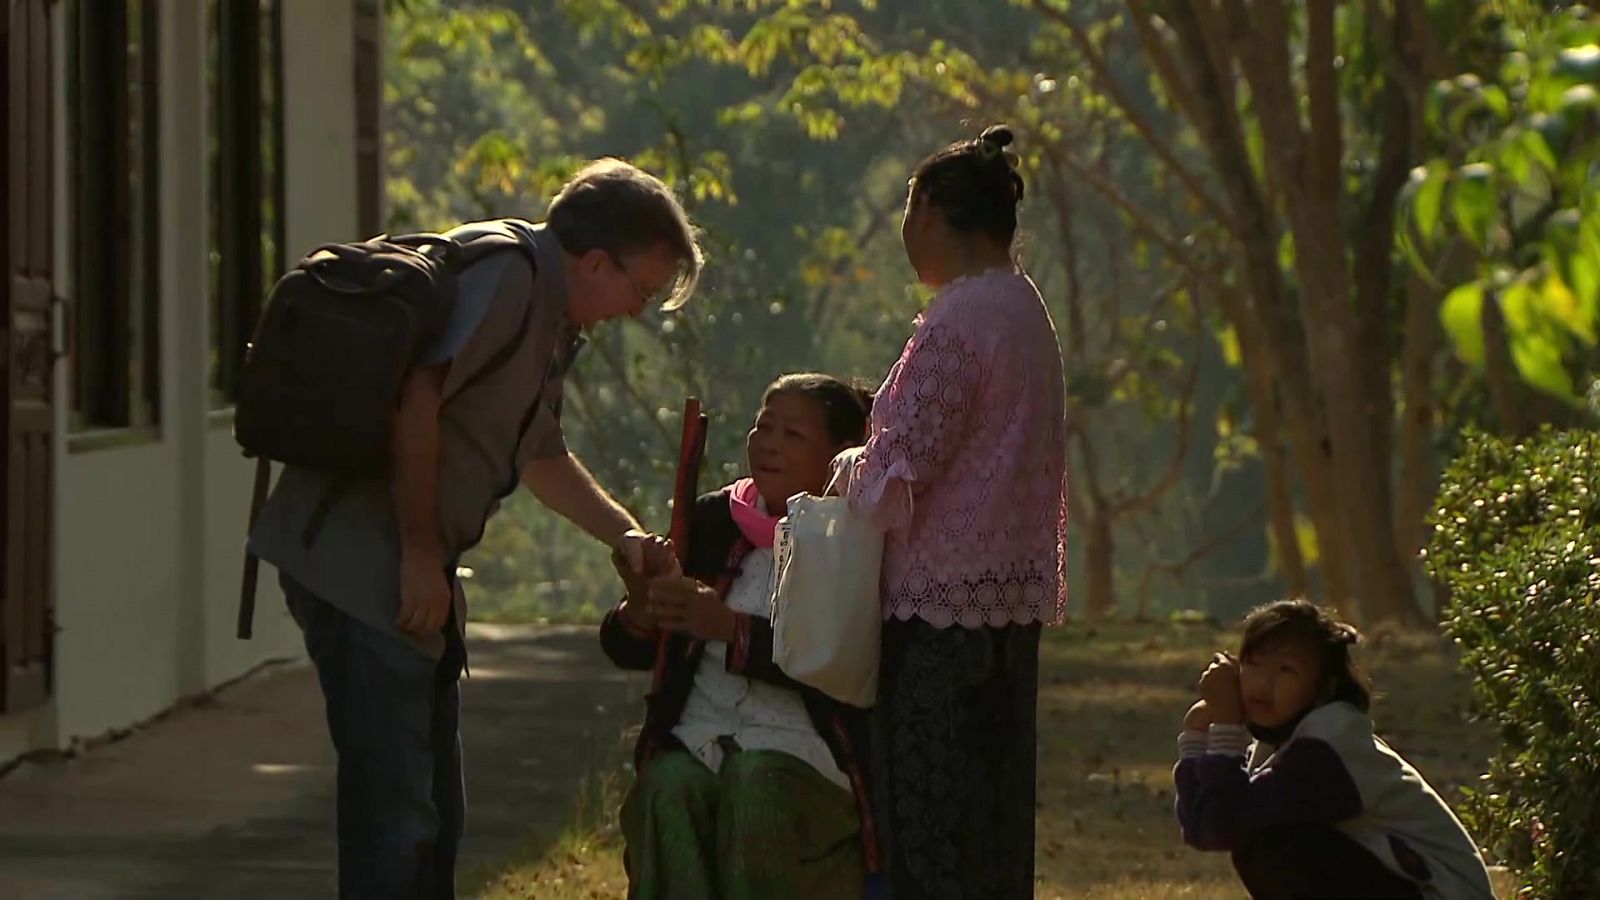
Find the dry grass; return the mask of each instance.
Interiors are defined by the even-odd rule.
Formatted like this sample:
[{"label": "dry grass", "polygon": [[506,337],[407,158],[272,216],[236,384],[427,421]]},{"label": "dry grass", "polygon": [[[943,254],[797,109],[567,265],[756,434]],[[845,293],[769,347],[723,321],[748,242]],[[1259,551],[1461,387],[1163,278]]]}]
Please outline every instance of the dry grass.
[{"label": "dry grass", "polygon": [[596,769],[587,779],[575,800],[570,822],[554,841],[519,858],[510,859],[496,871],[467,873],[462,879],[468,884],[463,894],[489,900],[612,900],[626,896],[627,882],[622,870],[620,833],[616,817],[632,775],[621,763]]},{"label": "dry grass", "polygon": [[[1040,699],[1040,756],[1036,898],[1085,900],[1236,900],[1241,895],[1225,855],[1195,853],[1181,844],[1172,812],[1171,769],[1179,720],[1192,698],[1191,685],[1211,651],[1231,642],[1232,636],[1201,627],[1111,625],[1095,629],[1075,625],[1047,631],[1042,653]],[[1436,639],[1398,636],[1375,641],[1368,660],[1384,696],[1374,711],[1380,732],[1450,800],[1481,771],[1494,743],[1487,731],[1467,721],[1465,681]],[[481,896],[491,900],[607,900],[625,895],[615,814],[628,776],[613,770],[596,776],[578,803],[573,825],[553,847],[535,858],[516,860],[486,883]]]}]

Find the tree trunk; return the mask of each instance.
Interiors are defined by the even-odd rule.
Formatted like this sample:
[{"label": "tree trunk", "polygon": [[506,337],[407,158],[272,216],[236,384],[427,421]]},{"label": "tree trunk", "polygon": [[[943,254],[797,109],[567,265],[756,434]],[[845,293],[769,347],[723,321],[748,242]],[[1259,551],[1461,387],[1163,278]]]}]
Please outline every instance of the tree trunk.
[{"label": "tree trunk", "polygon": [[[1344,189],[1341,122],[1335,54],[1335,0],[1306,0],[1305,65],[1310,129],[1301,130],[1298,100],[1282,77],[1288,70],[1289,36],[1282,5],[1255,6],[1264,29],[1246,51],[1246,70],[1264,132],[1266,157],[1283,185],[1306,329],[1326,408],[1333,481],[1324,486],[1330,491],[1338,485],[1337,504],[1365,622],[1392,620],[1410,623],[1420,619],[1407,573],[1396,552],[1389,492],[1389,458],[1381,455],[1370,426],[1368,407],[1372,402],[1360,363],[1362,329],[1354,307],[1346,241],[1339,215]],[[1250,26],[1237,3],[1237,25]]]},{"label": "tree trunk", "polygon": [[1084,562],[1086,569],[1086,615],[1089,621],[1100,621],[1115,608],[1113,518],[1097,503],[1090,503],[1089,514],[1082,523],[1085,547]]},{"label": "tree trunk", "polygon": [[1262,457],[1265,471],[1269,526],[1277,553],[1277,561],[1288,595],[1310,597],[1311,591],[1296,526],[1291,471],[1282,443],[1282,421],[1270,363],[1263,348],[1256,322],[1244,312],[1238,299],[1224,288],[1217,296],[1226,316],[1234,323],[1254,419],[1253,436]]},{"label": "tree trunk", "polygon": [[[1399,417],[1400,462],[1395,515],[1397,553],[1410,567],[1414,578],[1421,575],[1418,554],[1426,540],[1425,519],[1433,503],[1438,484],[1439,468],[1434,447],[1436,410],[1434,405],[1433,386],[1443,337],[1439,319],[1440,293],[1420,275],[1414,274],[1408,279],[1404,345],[1401,358],[1402,406]],[[1439,269],[1447,278],[1455,268],[1459,245],[1451,243],[1442,256]]]},{"label": "tree trunk", "polygon": [[[1241,309],[1251,322],[1237,321],[1235,327],[1258,329],[1275,382],[1292,457],[1306,488],[1308,508],[1317,533],[1325,599],[1343,611],[1351,596],[1344,552],[1345,541],[1327,457],[1326,421],[1308,362],[1306,330],[1288,294],[1278,259],[1278,226],[1251,166],[1237,109],[1223,101],[1225,84],[1231,84],[1233,76],[1226,39],[1208,33],[1199,16],[1200,6],[1177,2],[1166,8],[1186,65],[1193,80],[1202,116],[1195,124],[1234,210],[1243,279],[1248,288],[1249,304]],[[1244,47],[1252,40],[1247,21],[1234,40]],[[1239,9],[1229,9],[1230,16],[1240,15]]]},{"label": "tree trunk", "polygon": [[[1283,448],[1279,443],[1281,427],[1274,398],[1267,396],[1257,408],[1255,437],[1262,456],[1265,472],[1269,520],[1278,562],[1286,593],[1293,597],[1312,597],[1303,551],[1300,544],[1292,492],[1291,472]],[[1271,410],[1265,416],[1261,410]]]},{"label": "tree trunk", "polygon": [[1102,491],[1099,466],[1095,446],[1088,432],[1080,428],[1074,435],[1082,465],[1077,469],[1080,487],[1073,487],[1075,482],[1069,481],[1072,505],[1071,514],[1075,515],[1083,536],[1087,595],[1084,612],[1088,620],[1097,621],[1114,607],[1114,545],[1113,530],[1116,524],[1115,506]]},{"label": "tree trunk", "polygon": [[1400,464],[1395,518],[1397,554],[1409,562],[1414,574],[1418,568],[1417,555],[1425,540],[1424,521],[1434,496],[1438,474],[1433,445],[1434,427],[1433,380],[1440,335],[1437,292],[1414,274],[1408,286],[1408,302],[1405,321],[1406,341],[1402,355],[1402,407],[1399,420]]},{"label": "tree trunk", "polygon": [[[1364,451],[1376,466],[1372,488],[1375,503],[1392,512],[1396,533],[1409,529],[1410,518],[1401,518],[1391,471],[1394,456],[1395,402],[1392,384],[1391,336],[1392,308],[1395,303],[1395,239],[1397,200],[1421,151],[1416,124],[1422,117],[1421,98],[1408,96],[1408,85],[1422,82],[1421,45],[1413,34],[1413,10],[1400,8],[1393,17],[1380,14],[1375,3],[1369,7],[1369,41],[1383,47],[1390,69],[1379,101],[1382,118],[1379,150],[1371,188],[1354,241],[1355,357],[1365,426],[1361,432],[1372,445]],[[1427,366],[1433,346],[1426,333],[1437,328],[1413,319],[1415,302],[1406,305],[1406,335],[1414,328],[1424,331],[1417,340],[1408,339],[1406,349],[1424,353],[1420,360],[1405,360],[1422,366],[1421,421],[1407,414],[1407,424],[1422,426],[1420,437],[1431,438],[1431,402]],[[1396,554],[1409,582],[1416,583],[1416,551],[1395,542]],[[1408,505],[1415,502],[1415,482],[1407,487],[1407,516],[1416,515]],[[1413,440],[1419,436],[1414,430],[1405,437]],[[1413,290],[1408,295],[1412,302],[1417,299]]]},{"label": "tree trunk", "polygon": [[1532,432],[1533,422],[1520,380],[1511,358],[1503,316],[1496,296],[1488,293],[1483,300],[1481,319],[1485,352],[1485,378],[1491,403],[1504,433],[1518,438],[1527,436]]},{"label": "tree trunk", "polygon": [[1320,440],[1312,451],[1301,452],[1299,446],[1307,440],[1303,436],[1296,444],[1296,462],[1305,490],[1307,512],[1318,542],[1318,570],[1321,580],[1323,601],[1347,618],[1358,618],[1360,609],[1346,532],[1341,515],[1341,497],[1335,489],[1335,480],[1330,457]]},{"label": "tree trunk", "polygon": [[[1425,584],[1419,554],[1427,538],[1425,520],[1437,491],[1439,468],[1434,446],[1436,410],[1433,389],[1443,334],[1439,319],[1440,293],[1421,275],[1412,270],[1406,281],[1403,343],[1400,356],[1401,406],[1398,415],[1399,474],[1395,487],[1395,551],[1406,564],[1414,581]],[[1407,106],[1411,124],[1408,130],[1410,159],[1421,159],[1425,152],[1426,131],[1415,124],[1423,118],[1425,85],[1445,75],[1447,68],[1437,56],[1435,36],[1425,7],[1404,5],[1396,10],[1391,51],[1406,77],[1397,87]],[[1438,274],[1451,279],[1464,245],[1458,239],[1445,246],[1437,264]],[[1433,589],[1435,621],[1439,591]]]},{"label": "tree trunk", "polygon": [[[1356,360],[1361,353],[1338,214],[1337,192],[1302,184],[1289,187],[1291,219],[1297,251],[1296,261],[1314,361],[1322,379],[1327,418],[1332,479],[1318,484],[1307,481],[1311,492],[1327,491],[1327,502],[1336,507],[1348,548],[1363,621],[1368,623],[1389,620],[1411,623],[1417,619],[1411,582],[1396,552],[1389,490],[1389,461],[1369,432],[1368,392]],[[1327,560],[1329,571],[1337,571],[1337,560]]]}]

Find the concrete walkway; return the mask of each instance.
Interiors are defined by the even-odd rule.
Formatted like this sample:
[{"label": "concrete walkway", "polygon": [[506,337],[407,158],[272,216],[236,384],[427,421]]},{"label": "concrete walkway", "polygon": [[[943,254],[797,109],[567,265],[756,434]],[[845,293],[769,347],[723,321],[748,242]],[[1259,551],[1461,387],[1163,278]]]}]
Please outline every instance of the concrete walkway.
[{"label": "concrete walkway", "polygon": [[[333,767],[314,674],[305,663],[271,668],[120,741],[61,764],[25,765],[0,780],[0,897],[35,900],[123,898],[307,898],[333,895]],[[472,677],[463,682],[463,732],[467,770],[469,812],[462,870],[478,869],[554,836],[574,808],[574,799],[587,774],[620,758],[621,731],[641,715],[639,678],[617,671],[600,655],[593,628],[473,626],[469,632]]]}]

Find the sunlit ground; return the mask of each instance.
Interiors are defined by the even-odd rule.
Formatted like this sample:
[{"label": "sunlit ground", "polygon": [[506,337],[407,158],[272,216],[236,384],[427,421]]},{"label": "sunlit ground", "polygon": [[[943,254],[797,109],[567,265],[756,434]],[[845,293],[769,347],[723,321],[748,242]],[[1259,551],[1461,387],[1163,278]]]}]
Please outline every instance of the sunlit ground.
[{"label": "sunlit ground", "polygon": [[[1073,625],[1047,632],[1041,665],[1040,762],[1036,897],[1081,900],[1134,900],[1138,898],[1210,900],[1238,900],[1241,894],[1225,855],[1196,853],[1181,845],[1172,811],[1171,769],[1179,720],[1192,698],[1191,686],[1207,656],[1232,637],[1206,628],[1115,625],[1094,629]],[[1478,776],[1494,743],[1485,728],[1466,721],[1466,682],[1436,641],[1420,637],[1374,641],[1367,656],[1383,697],[1374,711],[1380,732],[1449,799]],[[606,767],[598,771],[585,797],[575,804],[574,824],[554,847],[532,858],[512,861],[501,873],[481,873],[482,895],[494,900],[616,898],[626,894],[614,813],[627,777]]]}]

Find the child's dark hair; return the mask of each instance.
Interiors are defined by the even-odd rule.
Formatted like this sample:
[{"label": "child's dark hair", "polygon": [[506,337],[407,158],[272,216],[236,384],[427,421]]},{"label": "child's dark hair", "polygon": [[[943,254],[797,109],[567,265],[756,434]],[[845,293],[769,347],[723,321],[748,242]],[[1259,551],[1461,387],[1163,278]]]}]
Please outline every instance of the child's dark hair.
[{"label": "child's dark hair", "polygon": [[830,439],[836,443],[860,444],[864,442],[873,402],[873,394],[861,385],[849,383],[829,375],[818,373],[795,373],[781,376],[768,387],[761,398],[763,406],[774,396],[779,394],[804,396],[820,404],[824,411]]},{"label": "child's dark hair", "polygon": [[1355,627],[1339,621],[1325,608],[1304,599],[1286,599],[1260,606],[1250,612],[1244,620],[1240,652],[1241,658],[1248,657],[1274,643],[1287,640],[1303,640],[1318,649],[1322,664],[1322,676],[1334,680],[1333,700],[1346,702],[1365,712],[1371,710],[1372,692],[1370,681],[1351,656],[1350,649],[1363,639]]},{"label": "child's dark hair", "polygon": [[913,173],[913,199],[924,198],[939,207],[953,227],[962,231],[976,231],[1008,245],[1013,241],[1017,227],[1017,207],[1026,193],[1024,183],[1017,171],[1018,157],[1005,149],[1014,139],[1013,132],[1006,125],[996,125],[985,129],[978,138],[959,141],[931,155],[918,164]]}]

